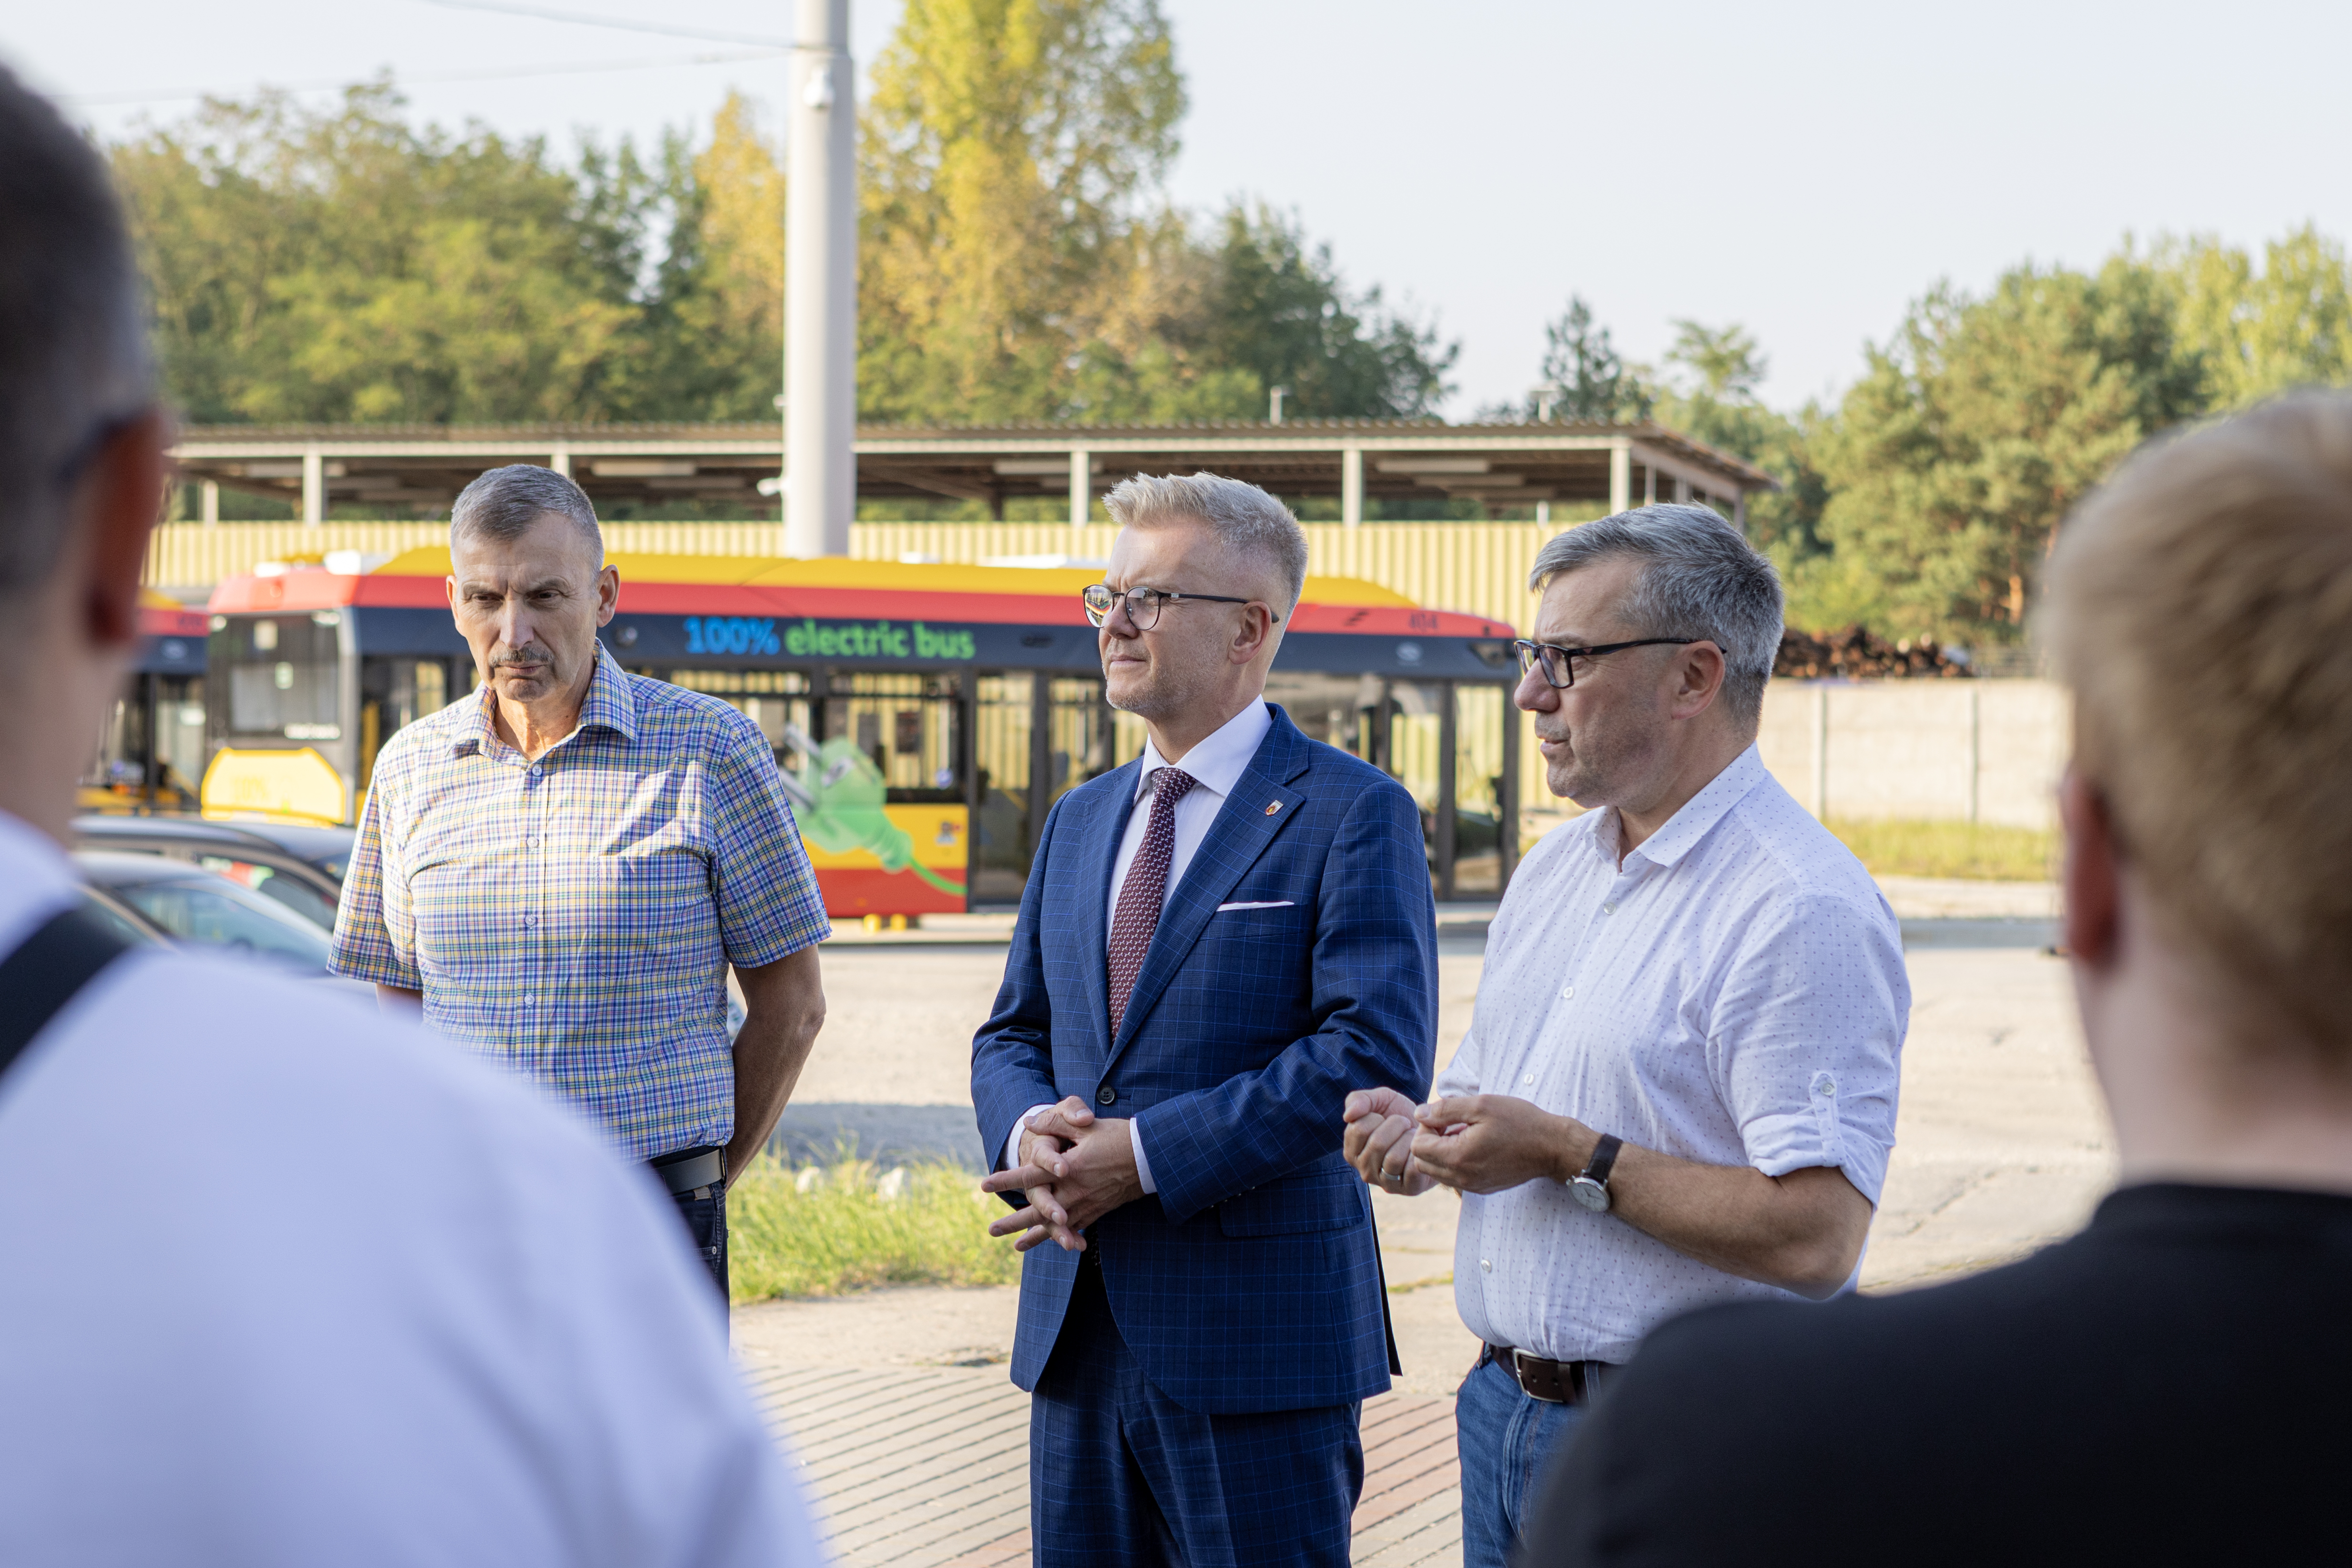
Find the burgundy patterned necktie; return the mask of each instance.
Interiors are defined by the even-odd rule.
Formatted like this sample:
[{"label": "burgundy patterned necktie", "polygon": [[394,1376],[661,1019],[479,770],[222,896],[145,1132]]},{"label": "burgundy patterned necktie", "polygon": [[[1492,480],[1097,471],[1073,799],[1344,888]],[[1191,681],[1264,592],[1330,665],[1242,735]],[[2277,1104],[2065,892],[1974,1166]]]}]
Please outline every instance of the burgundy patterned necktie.
[{"label": "burgundy patterned necktie", "polygon": [[1121,887],[1113,919],[1108,951],[1108,1003],[1112,1036],[1117,1037],[1139,972],[1160,918],[1173,847],[1174,807],[1197,781],[1173,766],[1162,766],[1152,775],[1150,807],[1146,830]]}]

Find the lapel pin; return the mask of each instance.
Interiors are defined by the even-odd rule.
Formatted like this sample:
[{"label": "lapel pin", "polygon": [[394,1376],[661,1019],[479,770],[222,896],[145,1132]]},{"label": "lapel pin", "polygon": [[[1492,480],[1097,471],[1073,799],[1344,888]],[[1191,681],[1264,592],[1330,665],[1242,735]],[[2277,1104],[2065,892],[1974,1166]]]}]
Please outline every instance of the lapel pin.
[{"label": "lapel pin", "polygon": [[1271,816],[1276,815],[1280,811],[1282,803],[1278,800],[1269,804],[1265,809],[1265,815]]}]

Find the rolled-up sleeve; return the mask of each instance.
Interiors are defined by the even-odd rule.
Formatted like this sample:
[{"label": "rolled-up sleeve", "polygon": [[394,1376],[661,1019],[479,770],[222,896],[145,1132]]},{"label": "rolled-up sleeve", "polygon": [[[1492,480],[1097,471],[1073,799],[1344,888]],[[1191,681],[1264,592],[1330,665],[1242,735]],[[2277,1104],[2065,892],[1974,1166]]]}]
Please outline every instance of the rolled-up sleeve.
[{"label": "rolled-up sleeve", "polygon": [[330,968],[334,973],[364,982],[421,991],[424,984],[415,957],[415,923],[405,880],[386,860],[383,826],[391,808],[391,781],[381,774],[363,803],[342,885],[330,952]]},{"label": "rolled-up sleeve", "polygon": [[1891,916],[1838,897],[1796,899],[1750,926],[1731,963],[1709,1024],[1711,1067],[1718,1091],[1738,1123],[1748,1163],[1769,1176],[1815,1166],[1836,1167],[1874,1205],[1879,1199],[1894,1140],[1900,1050],[1907,1024],[1909,992],[1898,933]]},{"label": "rolled-up sleeve", "polygon": [[718,753],[710,764],[708,805],[711,876],[726,959],[739,968],[758,968],[824,941],[832,932],[814,876],[765,737],[747,718],[726,726]]}]

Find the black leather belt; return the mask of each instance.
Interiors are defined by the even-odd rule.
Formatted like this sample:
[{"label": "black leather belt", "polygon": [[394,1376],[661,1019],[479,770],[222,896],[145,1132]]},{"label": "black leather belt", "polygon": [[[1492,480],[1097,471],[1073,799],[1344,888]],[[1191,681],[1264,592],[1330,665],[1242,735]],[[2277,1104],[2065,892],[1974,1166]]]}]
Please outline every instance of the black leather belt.
[{"label": "black leather belt", "polygon": [[1582,1405],[1597,1394],[1603,1369],[1612,1364],[1597,1361],[1554,1362],[1532,1356],[1527,1352],[1505,1347],[1485,1345],[1480,1364],[1490,1360],[1501,1366],[1528,1396],[1542,1402]]},{"label": "black leather belt", "polygon": [[724,1149],[719,1146],[700,1146],[675,1152],[651,1160],[647,1163],[673,1196],[706,1197],[709,1189],[724,1184]]}]

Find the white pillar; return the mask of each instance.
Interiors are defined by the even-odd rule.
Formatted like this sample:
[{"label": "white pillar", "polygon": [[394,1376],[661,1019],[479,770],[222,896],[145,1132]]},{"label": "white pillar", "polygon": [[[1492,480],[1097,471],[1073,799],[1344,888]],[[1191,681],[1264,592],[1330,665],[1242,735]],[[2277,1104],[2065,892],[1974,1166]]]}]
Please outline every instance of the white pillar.
[{"label": "white pillar", "polygon": [[324,461],[322,453],[317,446],[306,447],[302,461],[302,521],[307,527],[322,524],[326,507]]},{"label": "white pillar", "polygon": [[1656,504],[1657,500],[1657,471],[1654,466],[1644,464],[1643,502],[1644,506]]},{"label": "white pillar", "polygon": [[786,550],[794,556],[846,555],[855,505],[856,187],[854,73],[848,49],[849,0],[798,0],[791,100],[787,107],[789,154],[785,371]]},{"label": "white pillar", "polygon": [[1549,500],[1540,500],[1536,504],[1536,521],[1539,524],[1548,524],[1550,521],[1550,504]]},{"label": "white pillar", "polygon": [[1611,448],[1610,489],[1610,510],[1612,514],[1630,510],[1631,471],[1630,443],[1620,438]]},{"label": "white pillar", "polygon": [[1083,529],[1089,523],[1092,484],[1091,452],[1078,447],[1069,453],[1069,520],[1073,529]]},{"label": "white pillar", "polygon": [[1341,482],[1342,523],[1345,527],[1354,528],[1361,525],[1363,506],[1363,454],[1360,447],[1343,447]]},{"label": "white pillar", "polygon": [[1677,504],[1689,504],[1692,500],[1692,488],[1688,479],[1676,477],[1674,487],[1674,499]]},{"label": "white pillar", "polygon": [[547,467],[555,472],[568,478],[572,477],[572,458],[567,448],[558,447],[550,457]]},{"label": "white pillar", "polygon": [[1733,523],[1744,531],[1746,519],[1745,490],[1743,487],[1735,492],[1733,500]]},{"label": "white pillar", "polygon": [[216,481],[207,479],[203,481],[200,488],[201,502],[201,521],[206,525],[216,525],[219,521],[219,487]]}]

